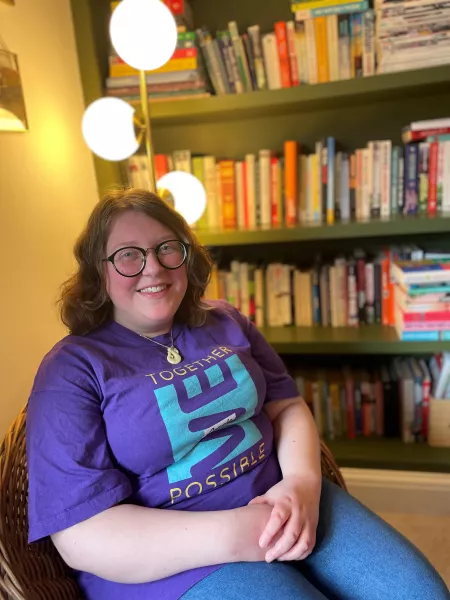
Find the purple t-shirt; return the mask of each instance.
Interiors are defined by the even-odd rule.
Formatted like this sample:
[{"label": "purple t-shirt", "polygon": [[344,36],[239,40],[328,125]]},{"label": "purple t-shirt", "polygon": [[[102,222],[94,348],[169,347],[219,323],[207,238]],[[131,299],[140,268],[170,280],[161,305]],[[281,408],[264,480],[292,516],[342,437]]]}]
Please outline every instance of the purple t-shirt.
[{"label": "purple t-shirt", "polygon": [[[112,321],[85,336],[67,336],[50,351],[39,368],[28,404],[27,421],[27,453],[29,476],[29,543],[87,519],[121,502],[156,508],[199,511],[232,509],[246,505],[254,497],[262,494],[279,481],[281,473],[273,446],[272,425],[262,408],[265,402],[295,397],[298,391],[281,360],[254,326],[228,303],[215,301],[206,325],[199,328],[174,325],[174,341],[183,358],[179,366],[167,363],[165,349]],[[191,570],[155,582],[143,584],[121,584],[110,582],[85,572],[75,573],[87,600],[174,600],[180,598],[190,587],[215,570],[216,566]],[[168,346],[171,336],[167,334],[154,339]]]}]

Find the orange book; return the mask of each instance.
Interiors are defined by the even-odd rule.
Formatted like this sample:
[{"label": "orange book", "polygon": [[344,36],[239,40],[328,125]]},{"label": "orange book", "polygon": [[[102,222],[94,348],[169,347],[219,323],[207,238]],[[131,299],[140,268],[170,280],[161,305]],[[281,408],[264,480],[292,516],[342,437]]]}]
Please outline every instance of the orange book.
[{"label": "orange book", "polygon": [[221,208],[222,216],[222,227],[225,229],[233,229],[237,227],[237,209],[236,202],[235,179],[235,161],[231,160],[223,160],[218,163],[219,167],[222,204]]},{"label": "orange book", "polygon": [[298,206],[298,165],[299,143],[295,141],[286,141],[284,145],[284,153],[285,175],[284,181],[285,185],[285,217],[286,225],[295,225],[298,220],[297,212]]},{"label": "orange book", "polygon": [[382,290],[383,294],[382,307],[382,321],[383,325],[394,326],[395,324],[395,308],[394,289],[394,285],[390,275],[391,267],[391,254],[390,250],[385,250],[382,262]]},{"label": "orange book", "polygon": [[315,25],[315,36],[318,72],[318,82],[321,83],[329,81],[328,43],[327,36],[327,22],[326,17],[318,17],[314,19]]},{"label": "orange book", "polygon": [[155,177],[157,181],[164,175],[168,173],[169,171],[168,163],[168,159],[167,155],[163,154],[156,154],[154,158],[155,172]]},{"label": "orange book", "polygon": [[286,22],[280,21],[275,23],[274,29],[277,41],[280,67],[281,83],[283,88],[287,88],[292,87],[292,80],[290,68],[290,61],[288,45]]}]

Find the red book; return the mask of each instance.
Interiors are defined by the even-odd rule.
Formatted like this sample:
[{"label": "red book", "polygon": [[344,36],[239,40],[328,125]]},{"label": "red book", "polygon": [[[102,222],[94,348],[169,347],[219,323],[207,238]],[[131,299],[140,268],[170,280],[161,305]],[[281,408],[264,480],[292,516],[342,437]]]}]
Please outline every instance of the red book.
[{"label": "red book", "polygon": [[438,163],[439,141],[434,141],[430,144],[429,153],[429,179],[428,202],[428,213],[430,217],[436,215],[437,209],[437,181]]},{"label": "red book", "polygon": [[287,37],[286,21],[275,22],[275,33],[277,41],[281,76],[282,87],[287,88],[292,87],[292,79],[290,69],[290,62]]},{"label": "red book", "polygon": [[172,14],[177,15],[184,15],[185,11],[184,0],[163,0],[163,1],[172,13]]},{"label": "red book", "polygon": [[281,174],[279,166],[279,159],[275,157],[271,157],[271,166],[270,164],[271,172],[271,222],[272,226],[277,226],[281,225],[282,221],[281,208],[281,193],[279,193],[281,190],[280,183],[281,185],[280,177],[281,179]]}]

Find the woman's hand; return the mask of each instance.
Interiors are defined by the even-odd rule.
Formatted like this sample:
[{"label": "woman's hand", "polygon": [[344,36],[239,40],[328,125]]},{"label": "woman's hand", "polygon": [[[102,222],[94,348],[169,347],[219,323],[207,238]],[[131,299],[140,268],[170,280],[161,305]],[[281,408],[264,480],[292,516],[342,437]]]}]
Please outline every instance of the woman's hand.
[{"label": "woman's hand", "polygon": [[[230,562],[257,562],[264,561],[267,548],[262,548],[259,543],[263,531],[270,517],[272,510],[268,504],[256,504],[245,506],[228,512],[234,517],[230,524],[228,533],[231,537],[231,551]],[[270,549],[280,537],[282,533],[279,533],[274,536]]]},{"label": "woman's hand", "polygon": [[[312,474],[303,476],[291,475],[286,477],[262,496],[257,497],[251,501],[249,505],[264,504],[272,506],[270,517],[259,540],[259,547],[265,551],[265,561],[270,562],[276,560],[287,561],[305,559],[312,551],[315,545],[316,537],[316,532],[319,516],[319,505],[321,489],[321,478]],[[278,541],[274,542],[278,535]]]}]

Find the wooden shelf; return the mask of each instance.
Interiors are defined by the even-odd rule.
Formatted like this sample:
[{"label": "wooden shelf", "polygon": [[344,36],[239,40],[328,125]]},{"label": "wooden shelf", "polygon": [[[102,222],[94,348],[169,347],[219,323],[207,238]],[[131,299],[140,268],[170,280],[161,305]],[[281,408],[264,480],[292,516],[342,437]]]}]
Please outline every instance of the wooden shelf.
[{"label": "wooden shelf", "polygon": [[236,230],[198,231],[198,237],[203,245],[212,247],[290,242],[368,238],[445,233],[450,233],[450,216],[440,216],[435,218],[421,217],[399,217],[386,220],[373,220],[366,222],[360,222],[338,223],[334,225],[318,225],[314,224],[279,228],[261,228],[253,230]]},{"label": "wooden shelf", "polygon": [[390,355],[423,355],[445,351],[450,351],[450,342],[407,342],[399,340],[395,328],[383,326],[371,326],[365,325],[357,328],[353,327],[269,327],[261,328],[261,333],[277,352],[281,354],[298,354],[321,355],[325,354]]},{"label": "wooden shelf", "polygon": [[181,124],[194,124],[204,122],[233,120],[245,118],[285,114],[311,109],[326,108],[335,109],[350,102],[373,101],[413,95],[427,95],[444,90],[450,90],[450,65],[408,71],[313,85],[303,85],[293,88],[278,90],[257,91],[243,94],[233,94],[200,99],[191,99],[178,101],[150,103],[152,121],[154,125]]},{"label": "wooden shelf", "polygon": [[424,443],[406,444],[397,439],[370,439],[351,440],[343,439],[330,441],[325,440],[340,467],[366,468],[450,473],[450,448],[433,448]]}]

